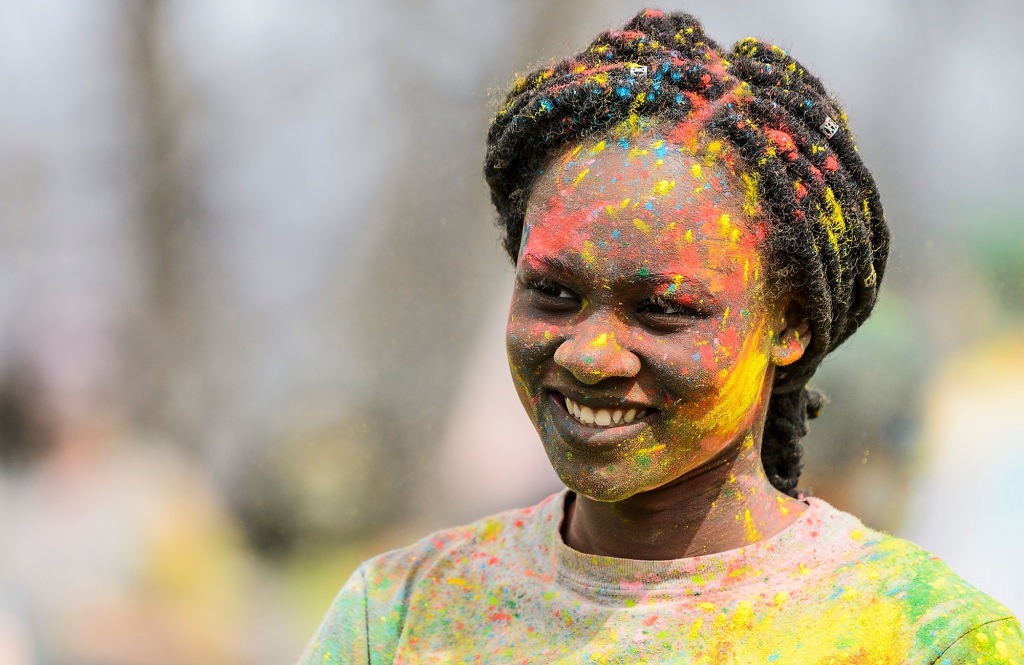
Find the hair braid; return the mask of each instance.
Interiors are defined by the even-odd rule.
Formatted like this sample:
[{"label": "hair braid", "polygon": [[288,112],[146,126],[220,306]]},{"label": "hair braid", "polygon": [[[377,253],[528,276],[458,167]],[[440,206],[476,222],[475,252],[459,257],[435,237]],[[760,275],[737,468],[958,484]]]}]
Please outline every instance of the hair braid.
[{"label": "hair braid", "polygon": [[[889,233],[875,182],[859,155],[842,108],[814,75],[779,47],[753,38],[744,39],[727,52],[706,35],[700,21],[687,14],[644,10],[619,30],[603,32],[583,52],[518,79],[490,126],[484,171],[504,233],[503,244],[513,262],[518,255],[527,201],[538,175],[569,141],[647,127],[664,127],[672,140],[723,140],[735,149],[745,186],[756,201],[756,216],[769,226],[765,247],[774,289],[799,295],[806,308],[813,335],[802,358],[790,366],[777,368],[762,444],[762,458],[769,480],[780,490],[794,495],[801,468],[801,439],[807,433],[807,420],[817,416],[823,406],[823,396],[805,387],[824,357],[850,336],[868,316],[876,300],[888,252]],[[832,137],[825,134],[825,123],[839,125]]]}]

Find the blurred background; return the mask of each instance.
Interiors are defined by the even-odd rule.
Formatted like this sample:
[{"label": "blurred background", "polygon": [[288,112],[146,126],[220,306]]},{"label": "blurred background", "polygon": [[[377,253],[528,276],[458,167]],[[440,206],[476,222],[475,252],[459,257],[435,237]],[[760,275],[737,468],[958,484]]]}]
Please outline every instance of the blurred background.
[{"label": "blurred background", "polygon": [[[621,24],[645,3],[622,0],[340,0],[0,0],[0,663],[26,665],[294,662],[339,587],[360,560],[441,527],[536,500],[559,488],[506,374],[502,331],[512,272],[500,248],[481,171],[487,123],[512,75],[581,49],[601,30]],[[825,363],[816,382],[832,400],[808,439],[804,488],[878,527],[914,539],[1016,611],[1024,612],[1024,433],[1024,223],[1020,179],[1024,3],[1014,2],[791,0],[771,3],[697,0],[660,5],[696,13],[720,43],[760,34],[787,48],[840,94],[882,193],[895,238],[882,300],[864,329]]]}]

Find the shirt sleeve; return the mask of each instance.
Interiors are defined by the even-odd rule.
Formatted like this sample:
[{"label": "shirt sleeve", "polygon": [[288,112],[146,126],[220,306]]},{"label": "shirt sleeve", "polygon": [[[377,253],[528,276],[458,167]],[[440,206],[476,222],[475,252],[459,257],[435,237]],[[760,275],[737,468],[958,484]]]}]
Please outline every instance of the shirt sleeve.
[{"label": "shirt sleeve", "polygon": [[334,600],[326,616],[299,660],[298,665],[365,665],[369,663],[366,586],[364,569],[360,567],[347,581]]},{"label": "shirt sleeve", "polygon": [[933,665],[973,665],[977,663],[983,663],[987,665],[1015,665],[1024,662],[1024,636],[1022,636],[1021,627],[1017,620],[1011,617],[1007,617],[984,624],[965,634],[952,645],[935,661]]}]

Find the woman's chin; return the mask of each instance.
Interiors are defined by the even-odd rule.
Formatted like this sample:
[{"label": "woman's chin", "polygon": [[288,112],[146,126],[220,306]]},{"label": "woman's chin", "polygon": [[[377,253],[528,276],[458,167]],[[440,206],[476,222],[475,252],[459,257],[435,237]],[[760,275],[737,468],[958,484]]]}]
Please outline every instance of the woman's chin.
[{"label": "woman's chin", "polygon": [[[625,500],[648,489],[652,480],[623,465],[615,464],[602,467],[598,466],[584,466],[567,463],[557,463],[551,459],[554,470],[564,485],[577,494],[599,502],[616,502]],[[654,481],[655,485],[661,484]]]}]

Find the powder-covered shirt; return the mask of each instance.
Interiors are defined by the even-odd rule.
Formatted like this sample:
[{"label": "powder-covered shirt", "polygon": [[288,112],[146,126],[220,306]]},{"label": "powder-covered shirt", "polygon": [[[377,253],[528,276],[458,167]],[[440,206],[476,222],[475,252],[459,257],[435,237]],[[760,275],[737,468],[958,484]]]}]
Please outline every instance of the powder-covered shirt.
[{"label": "powder-covered shirt", "polygon": [[520,663],[597,664],[640,663],[826,665],[1024,663],[1024,645],[1020,625],[1006,608],[966,583],[941,562],[913,544],[870,529],[853,517],[816,498],[793,524],[774,537],[722,553],[668,561],[639,561],[581,554],[565,545],[559,533],[567,493],[563,491],[530,508],[505,512],[467,526],[445,530],[365,562],[346,583],[300,661],[303,665],[421,663]]}]

